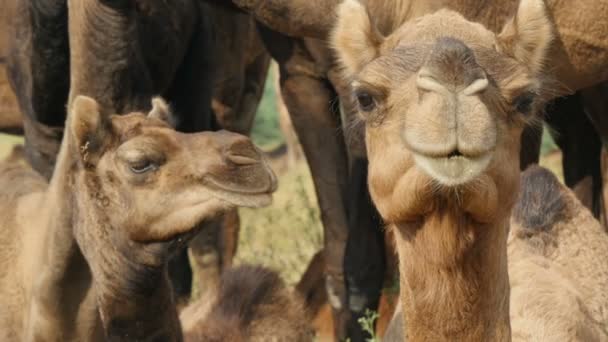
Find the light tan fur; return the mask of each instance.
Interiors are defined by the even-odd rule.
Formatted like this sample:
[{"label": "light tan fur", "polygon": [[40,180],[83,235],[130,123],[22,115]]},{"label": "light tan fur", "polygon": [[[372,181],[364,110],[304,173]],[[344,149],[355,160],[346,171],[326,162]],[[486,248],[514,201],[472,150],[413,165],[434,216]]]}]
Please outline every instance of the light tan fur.
[{"label": "light tan fur", "polygon": [[511,288],[511,322],[513,329],[513,340],[522,341],[603,341],[608,339],[608,266],[604,261],[608,252],[608,237],[599,223],[585,206],[578,200],[573,192],[560,183],[548,170],[532,167],[522,175],[522,190],[511,220],[511,229],[508,241],[509,273]]},{"label": "light tan fur", "polygon": [[[383,218],[395,231],[400,264],[402,309],[408,341],[511,341],[509,310],[510,289],[507,260],[507,239],[511,213],[519,185],[519,146],[523,127],[536,120],[536,114],[549,92],[543,66],[553,40],[553,29],[542,0],[521,0],[515,18],[507,23],[499,35],[446,9],[405,23],[378,43],[364,5],[354,0],[346,0],[337,12],[349,20],[338,19],[332,42],[359,106],[359,111],[366,123],[366,141],[369,160],[369,185],[372,198]],[[375,59],[369,60],[369,54],[353,54],[352,46],[365,46],[378,53]]]},{"label": "light tan fur", "polygon": [[47,185],[42,177],[14,157],[0,165],[0,231],[0,304],[3,308],[0,318],[0,340],[12,341],[31,340],[67,341],[157,339],[170,341],[181,340],[181,332],[167,277],[167,262],[171,250],[182,247],[191,237],[193,228],[222,211],[239,205],[258,206],[267,204],[277,181],[259,152],[246,137],[229,132],[177,133],[163,119],[169,118],[168,106],[159,98],[154,100],[152,113],[147,114],[109,115],[91,98],[77,96],[71,106],[66,125],[66,130],[51,183]]}]

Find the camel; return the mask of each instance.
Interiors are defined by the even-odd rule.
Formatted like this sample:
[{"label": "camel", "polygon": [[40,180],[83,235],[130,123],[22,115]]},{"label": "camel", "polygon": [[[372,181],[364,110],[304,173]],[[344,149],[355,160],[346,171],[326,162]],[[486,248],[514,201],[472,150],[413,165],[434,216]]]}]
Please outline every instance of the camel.
[{"label": "camel", "polygon": [[199,300],[191,304],[180,313],[185,342],[258,341],[284,341],[305,342],[313,340],[312,331],[308,326],[305,307],[297,294],[292,293],[276,273],[259,266],[240,266],[228,270],[222,275],[219,292],[214,300]]},{"label": "camel", "polygon": [[[251,16],[192,0],[175,3],[151,1],[123,6],[117,3],[93,1],[41,0],[42,1],[19,1],[10,41],[12,47],[7,61],[12,83],[24,114],[26,156],[36,170],[50,178],[62,135],[66,103],[70,102],[70,93],[90,95],[113,112],[149,111],[151,96],[161,94],[171,102],[179,131],[192,132],[222,128],[248,135],[262,93],[270,58],[263,48]],[[210,228],[191,241],[190,255],[200,269],[199,284],[215,288],[220,270],[232,261],[234,247],[222,252],[219,247],[232,244],[223,240],[226,235],[231,242],[237,240],[239,225],[236,211],[207,224]],[[186,249],[173,258],[169,270],[176,292],[183,302],[187,301],[191,291],[192,276]]]},{"label": "camel", "polygon": [[[372,233],[378,229],[372,222],[353,219],[351,213],[366,210],[366,202],[350,194],[355,193],[365,197],[366,185],[355,176],[365,164],[352,166],[352,159],[365,158],[367,148],[358,137],[365,135],[357,118],[356,109],[351,103],[347,80],[342,80],[326,44],[328,34],[335,22],[335,9],[343,0],[231,0],[233,5],[252,14],[267,27],[262,30],[262,36],[270,53],[279,63],[283,96],[309,164],[318,195],[328,248],[327,286],[335,299],[332,306],[338,323],[336,335],[340,340],[345,337],[347,326],[357,328],[356,318],[360,316],[360,311],[350,305],[350,292],[356,292],[357,302],[365,302],[364,307],[375,309],[381,283],[369,281],[382,276],[382,251],[375,248],[380,240]],[[607,49],[604,19],[608,10],[605,1],[584,1],[575,7],[565,1],[549,0],[548,4],[562,40],[555,46],[548,64],[565,86],[553,89],[552,96],[572,92],[605,79],[607,69],[605,65]],[[462,13],[467,19],[481,22],[496,34],[515,12],[518,1],[469,0],[459,1],[434,0],[430,1],[415,1],[409,0],[389,1],[366,1],[381,32],[386,36],[405,22],[446,7]],[[541,129],[530,127],[524,131],[521,155],[521,167],[539,160]],[[365,260],[358,260],[356,253],[352,254],[346,249],[351,243],[366,246]],[[335,102],[339,97],[345,112],[342,121],[338,120]],[[553,61],[564,61],[566,65],[554,65]],[[352,265],[353,273],[342,265]],[[355,227],[368,225],[366,231]]]},{"label": "camel", "polygon": [[137,112],[126,115],[110,115],[92,98],[77,95],[71,104],[61,147],[50,183],[24,162],[7,161],[0,166],[1,200],[4,204],[0,210],[2,235],[0,253],[0,299],[3,309],[0,318],[0,339],[9,341],[32,340],[76,341],[107,340],[123,341],[142,340],[180,341],[182,334],[167,273],[167,263],[170,255],[181,248],[195,235],[198,224],[236,206],[258,207],[268,205],[277,180],[260,153],[246,136],[224,131],[186,134],[175,131],[168,123],[174,120],[167,105],[161,98],[154,98],[151,111],[147,114]]},{"label": "camel", "polygon": [[[369,162],[369,185],[372,198],[384,221],[394,230],[399,259],[402,323],[408,341],[455,341],[565,340],[603,340],[607,338],[605,293],[608,288],[608,268],[602,261],[608,247],[608,239],[592,216],[570,195],[565,195],[572,208],[562,203],[558,194],[566,194],[546,172],[532,170],[522,184],[523,199],[516,205],[520,179],[519,155],[522,131],[528,125],[538,122],[538,111],[552,92],[544,63],[557,36],[543,0],[521,0],[514,17],[497,34],[455,12],[444,9],[405,23],[388,36],[382,34],[364,5],[354,0],[347,0],[339,7],[337,25],[330,38],[345,79],[351,80],[352,93],[366,127],[366,143]],[[570,225],[555,224],[556,240],[544,240],[545,232],[563,214]],[[544,281],[533,275],[544,267]],[[516,221],[521,227],[510,223],[513,206]]]}]

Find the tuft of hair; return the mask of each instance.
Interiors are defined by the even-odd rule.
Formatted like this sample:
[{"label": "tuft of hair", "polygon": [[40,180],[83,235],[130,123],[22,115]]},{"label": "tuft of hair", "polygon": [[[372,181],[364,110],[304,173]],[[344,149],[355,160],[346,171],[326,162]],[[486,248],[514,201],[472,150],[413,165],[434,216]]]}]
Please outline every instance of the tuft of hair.
[{"label": "tuft of hair", "polygon": [[222,276],[218,293],[212,303],[206,303],[204,298],[184,309],[181,315],[185,341],[235,341],[309,341],[312,337],[304,307],[299,299],[287,287],[276,272],[260,266],[243,265],[226,271]]},{"label": "tuft of hair", "polygon": [[520,0],[519,6],[516,14],[514,18],[506,24],[499,36],[500,47],[502,51],[513,56],[515,59],[528,66],[533,73],[539,73],[543,70],[545,60],[555,36],[554,28],[549,16],[544,0]]},{"label": "tuft of hair", "polygon": [[365,6],[356,0],[346,0],[337,8],[337,23],[330,37],[330,41],[341,66],[344,70],[345,76],[349,77],[357,73],[367,64],[373,60],[378,56],[380,47],[384,38],[373,23]]},{"label": "tuft of hair", "polygon": [[556,223],[564,218],[566,214],[568,200],[557,177],[550,171],[542,167],[536,165],[532,165],[525,170],[521,175],[521,181],[520,192],[511,217],[523,228],[530,232],[545,232],[550,230]]},{"label": "tuft of hair", "polygon": [[176,127],[177,123],[177,118],[173,115],[169,105],[162,97],[158,96],[152,98],[152,109],[148,114],[148,118],[152,118],[160,120],[168,124],[172,127]]}]

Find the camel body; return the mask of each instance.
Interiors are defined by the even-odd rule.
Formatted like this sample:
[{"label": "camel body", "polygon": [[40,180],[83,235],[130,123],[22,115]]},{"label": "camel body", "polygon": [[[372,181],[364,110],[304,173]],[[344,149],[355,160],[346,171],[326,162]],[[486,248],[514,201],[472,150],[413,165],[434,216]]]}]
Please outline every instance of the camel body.
[{"label": "camel body", "polygon": [[218,342],[223,341],[244,342],[283,341],[306,342],[313,340],[313,336],[307,320],[307,311],[300,297],[288,288],[276,273],[262,267],[244,266],[238,266],[225,272],[222,276],[217,295],[213,298],[202,298],[191,304],[180,313],[180,317],[184,331],[184,338],[186,342]]},{"label": "camel body", "polygon": [[[52,218],[53,204],[58,203],[51,193],[47,193],[48,184],[45,179],[32,169],[23,158],[14,151],[12,156],[0,165],[0,182],[3,190],[0,197],[5,204],[0,208],[3,236],[1,243],[0,259],[3,267],[0,277],[0,301],[5,308],[0,316],[0,336],[2,340],[21,341],[26,340],[28,326],[31,319],[28,312],[32,302],[32,294],[35,293],[37,277],[48,267],[53,267],[48,261],[50,246],[54,241],[48,222]],[[78,316],[77,320],[83,322],[97,323],[94,301],[89,300],[82,303],[82,314],[86,319]],[[77,335],[91,337],[94,330],[92,325],[81,327],[82,331]],[[86,279],[90,275],[88,270],[77,267],[76,271],[82,271],[84,280],[82,285],[87,286]],[[62,305],[70,307],[76,299],[68,297]],[[67,332],[63,336],[67,338],[71,334]],[[87,311],[90,316],[86,317]]]}]

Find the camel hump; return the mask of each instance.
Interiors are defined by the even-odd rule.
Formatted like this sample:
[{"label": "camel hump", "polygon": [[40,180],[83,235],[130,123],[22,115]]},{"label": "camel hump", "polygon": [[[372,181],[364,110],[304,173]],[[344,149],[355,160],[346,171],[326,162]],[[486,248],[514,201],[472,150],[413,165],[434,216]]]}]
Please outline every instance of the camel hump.
[{"label": "camel hump", "polygon": [[242,327],[250,324],[255,319],[256,311],[262,305],[274,302],[275,296],[287,287],[277,273],[261,266],[243,265],[231,269],[225,272],[222,276],[218,297],[219,309],[223,317],[236,317]]},{"label": "camel hump", "polygon": [[561,184],[555,175],[547,169],[534,165],[524,171],[521,175],[521,183],[519,196],[512,214],[515,221],[525,228],[535,231],[548,231],[559,221],[564,218],[566,213],[568,200]]},{"label": "camel hump", "polygon": [[9,162],[13,162],[17,161],[22,160],[26,157],[25,156],[24,146],[20,144],[16,145],[14,145],[12,150],[9,155],[5,158],[5,161]]}]

